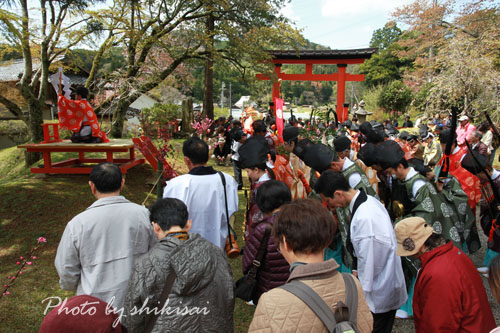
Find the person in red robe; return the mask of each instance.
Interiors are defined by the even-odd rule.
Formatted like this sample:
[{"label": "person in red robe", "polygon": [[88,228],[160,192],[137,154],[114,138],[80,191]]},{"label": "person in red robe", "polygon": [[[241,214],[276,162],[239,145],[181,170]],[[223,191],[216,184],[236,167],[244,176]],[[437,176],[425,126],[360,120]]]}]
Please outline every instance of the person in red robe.
[{"label": "person in red robe", "polygon": [[59,91],[58,106],[58,115],[60,126],[63,129],[71,130],[73,134],[70,140],[75,143],[94,143],[109,142],[109,140],[104,132],[100,128],[96,114],[86,99],[88,95],[88,90],[83,87],[78,87],[75,92],[75,100],[66,99]]},{"label": "person in red robe", "polygon": [[299,129],[296,127],[286,127],[283,132],[283,140],[284,138],[283,148],[291,154],[290,158],[284,155],[276,155],[276,159],[274,163],[274,169],[273,169],[276,179],[285,183],[290,190],[292,195],[292,200],[302,198],[306,198],[311,191],[309,183],[305,176],[304,172],[300,169],[299,169],[297,164],[293,165],[290,161],[292,158],[293,151],[298,141]]},{"label": "person in red robe", "polygon": [[[462,167],[461,163],[467,152],[467,148],[460,148],[455,140],[453,144],[449,158],[450,163],[449,172],[451,174],[458,180],[462,188],[469,198],[468,203],[473,212],[480,201],[481,197],[480,179]],[[445,150],[446,145],[452,132],[448,129],[441,132],[439,137],[443,153]],[[446,157],[444,155],[437,165],[438,168],[442,168]],[[435,172],[437,176],[440,172]]]}]

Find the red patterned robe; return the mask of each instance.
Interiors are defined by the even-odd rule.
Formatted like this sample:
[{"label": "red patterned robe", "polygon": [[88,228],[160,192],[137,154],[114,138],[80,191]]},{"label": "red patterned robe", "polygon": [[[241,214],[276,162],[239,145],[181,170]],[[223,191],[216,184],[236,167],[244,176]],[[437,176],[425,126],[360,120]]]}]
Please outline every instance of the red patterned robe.
[{"label": "red patterned robe", "polygon": [[[93,137],[98,137],[102,139],[102,142],[109,142],[109,140],[104,132],[100,130],[98,121],[93,109],[90,105],[87,100],[70,100],[59,94],[58,107],[58,114],[60,126],[61,128],[70,130],[76,133],[79,132],[83,125],[87,125],[91,127]],[[87,119],[84,123],[85,116]]]},{"label": "red patterned robe", "polygon": [[277,155],[273,171],[277,180],[284,182],[290,190],[292,195],[292,200],[300,198],[307,198],[307,196],[311,191],[309,184],[303,173],[301,169],[293,169],[287,157],[281,155]]},{"label": "red patterned robe", "polygon": [[[463,157],[466,153],[465,149],[460,148],[459,150],[449,155],[450,163],[450,168],[449,172],[458,180],[462,187],[462,188],[469,198],[468,203],[474,213],[476,205],[480,202],[481,196],[481,191],[480,182],[479,178],[474,175],[465,169],[461,165],[461,161]],[[443,156],[438,164],[438,165],[442,167],[445,157]]]}]

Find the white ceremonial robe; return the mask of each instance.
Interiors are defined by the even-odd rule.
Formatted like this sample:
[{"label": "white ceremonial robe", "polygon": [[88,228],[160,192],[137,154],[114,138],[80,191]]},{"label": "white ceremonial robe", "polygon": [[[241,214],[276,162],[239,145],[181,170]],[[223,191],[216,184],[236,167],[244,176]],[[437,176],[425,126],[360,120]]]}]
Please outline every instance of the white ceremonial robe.
[{"label": "white ceremonial robe", "polygon": [[[401,263],[401,258],[396,255],[397,242],[390,218],[384,206],[375,198],[369,195],[366,201],[359,206],[351,220],[351,239],[358,262],[358,277],[365,294],[366,301],[372,313],[382,313],[397,309],[406,302],[407,298],[406,286]],[[360,193],[359,190],[349,205],[351,213],[355,202]]]},{"label": "white ceremonial robe", "polygon": [[[189,217],[192,221],[192,227],[189,233],[196,233],[223,249],[228,235],[223,185],[220,177],[218,173],[206,175],[195,175],[187,174],[174,178],[168,182],[164,190],[163,197],[177,198],[185,203],[188,209]],[[238,185],[232,176],[224,173],[226,181],[227,200],[229,217],[233,215],[238,209],[238,194],[237,189]]]},{"label": "white ceremonial robe", "polygon": [[55,260],[55,266],[59,275],[61,288],[65,290],[76,290],[78,295],[91,295],[109,303],[115,297],[111,305],[116,309],[122,308],[134,262],[137,257],[148,252],[151,247],[158,242],[149,219],[149,213],[147,209],[129,201],[122,196],[114,196],[100,199],[95,202],[83,212],[73,218],[67,225],[59,244]]}]

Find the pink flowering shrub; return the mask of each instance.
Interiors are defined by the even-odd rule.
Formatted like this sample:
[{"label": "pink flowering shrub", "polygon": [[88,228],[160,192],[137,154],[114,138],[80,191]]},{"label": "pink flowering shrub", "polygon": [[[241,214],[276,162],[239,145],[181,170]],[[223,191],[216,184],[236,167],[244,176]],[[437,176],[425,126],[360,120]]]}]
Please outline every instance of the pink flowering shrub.
[{"label": "pink flowering shrub", "polygon": [[207,117],[203,120],[201,118],[196,120],[192,123],[191,124],[192,128],[195,130],[196,134],[202,138],[210,133],[210,128],[213,123],[213,120]]},{"label": "pink flowering shrub", "polygon": [[47,242],[46,238],[40,236],[37,240],[37,245],[32,249],[27,257],[20,256],[16,263],[19,267],[16,273],[14,273],[11,275],[7,276],[8,282],[3,285],[3,290],[1,294],[0,293],[0,298],[7,296],[11,294],[9,289],[14,283],[19,276],[23,274],[23,271],[27,269],[27,266],[31,266],[37,258],[34,254],[43,244]]}]

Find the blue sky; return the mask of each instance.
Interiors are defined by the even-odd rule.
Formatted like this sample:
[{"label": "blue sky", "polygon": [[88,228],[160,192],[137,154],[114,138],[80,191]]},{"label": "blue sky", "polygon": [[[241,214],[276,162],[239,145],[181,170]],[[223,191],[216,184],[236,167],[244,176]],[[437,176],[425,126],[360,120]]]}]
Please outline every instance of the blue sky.
[{"label": "blue sky", "polygon": [[391,14],[395,9],[411,2],[410,0],[292,0],[282,11],[287,17],[296,23],[296,27],[302,30],[302,34],[308,39],[313,42],[327,46],[333,49],[352,49],[369,47],[369,43],[374,30],[381,28],[391,19]]}]

